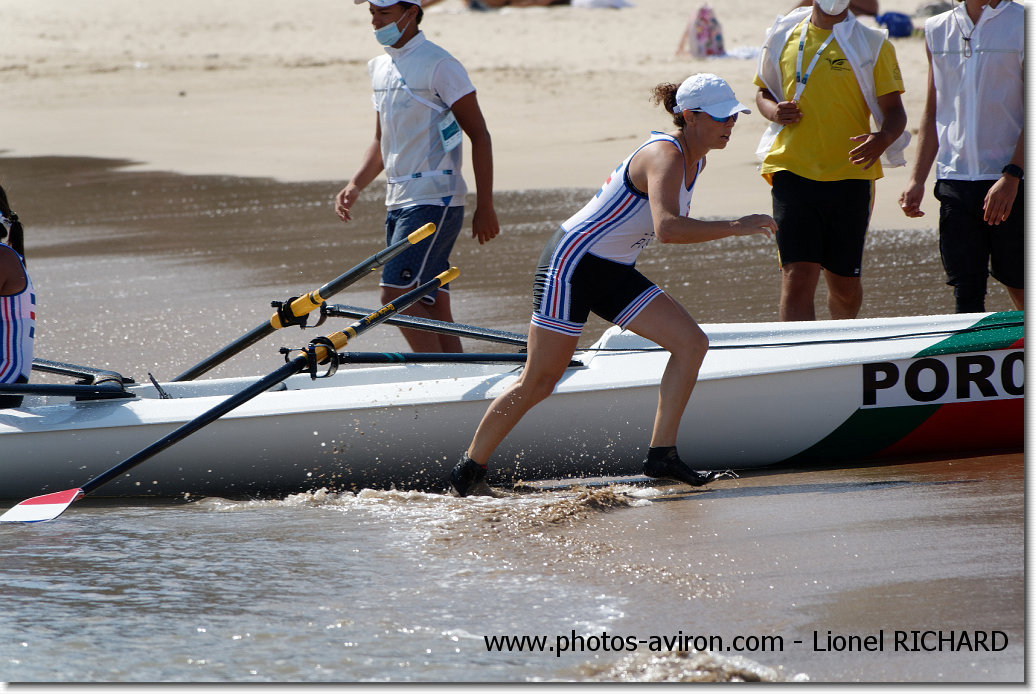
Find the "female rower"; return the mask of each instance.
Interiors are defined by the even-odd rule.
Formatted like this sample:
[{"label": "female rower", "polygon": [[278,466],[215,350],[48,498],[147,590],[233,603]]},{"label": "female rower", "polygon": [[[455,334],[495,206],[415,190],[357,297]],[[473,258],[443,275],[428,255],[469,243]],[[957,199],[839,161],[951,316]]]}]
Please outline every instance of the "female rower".
[{"label": "female rower", "polygon": [[662,243],[697,243],[732,236],[775,233],[776,222],[767,214],[755,214],[728,221],[702,221],[688,217],[691,194],[711,150],[725,148],[739,113],[750,113],[723,79],[711,74],[696,74],[678,85],[667,83],[656,85],[653,99],[671,114],[675,129],[667,133],[655,132],[613,172],[596,196],[558,229],[545,246],[534,281],[534,311],[529,332],[527,363],[519,378],[490,404],[465,455],[449,474],[449,483],[456,495],[492,494],[485,481],[490,455],[528,410],[549,396],[568,366],[590,312],[654,342],[671,353],[661,380],[658,403],[644,473],[652,477],[674,478],[697,487],[715,478],[711,473],[695,471],[682,461],[676,451],[677,430],[708,347],[708,339],[684,307],[634,268],[638,254],[656,237]]}]

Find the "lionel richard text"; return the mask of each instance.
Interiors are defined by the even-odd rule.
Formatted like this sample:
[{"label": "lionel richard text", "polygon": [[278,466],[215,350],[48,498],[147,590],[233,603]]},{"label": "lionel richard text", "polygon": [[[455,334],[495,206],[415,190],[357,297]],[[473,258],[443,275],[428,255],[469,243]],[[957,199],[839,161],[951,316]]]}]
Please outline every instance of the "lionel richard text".
[{"label": "lionel richard text", "polygon": [[1003,631],[991,630],[886,630],[865,634],[850,634],[828,631],[813,631],[813,650],[819,652],[931,652],[954,651],[974,652],[989,651],[1002,651],[1008,647],[1008,636]]}]

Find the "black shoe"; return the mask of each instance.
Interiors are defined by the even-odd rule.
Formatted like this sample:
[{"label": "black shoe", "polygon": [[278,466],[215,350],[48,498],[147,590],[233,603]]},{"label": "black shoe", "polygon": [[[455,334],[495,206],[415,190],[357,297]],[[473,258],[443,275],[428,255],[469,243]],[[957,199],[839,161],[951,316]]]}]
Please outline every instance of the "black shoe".
[{"label": "black shoe", "polygon": [[449,484],[457,496],[464,497],[480,483],[484,483],[487,473],[487,468],[476,463],[464,454],[459,462],[451,471],[449,475]]},{"label": "black shoe", "polygon": [[716,479],[733,474],[727,471],[697,471],[692,469],[680,459],[674,447],[670,447],[663,457],[654,457],[650,455],[644,462],[644,473],[647,477],[673,479],[695,487],[700,487]]}]

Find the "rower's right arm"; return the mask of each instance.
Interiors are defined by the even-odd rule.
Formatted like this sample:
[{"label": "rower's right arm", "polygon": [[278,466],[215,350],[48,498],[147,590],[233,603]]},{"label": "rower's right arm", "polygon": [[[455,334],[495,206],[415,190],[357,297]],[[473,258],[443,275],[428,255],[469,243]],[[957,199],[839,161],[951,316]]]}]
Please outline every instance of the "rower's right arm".
[{"label": "rower's right arm", "polygon": [[767,214],[750,215],[734,220],[705,221],[682,215],[679,192],[684,179],[685,163],[683,155],[677,148],[660,141],[643,147],[635,156],[630,165],[630,177],[634,185],[645,184],[652,215],[653,229],[659,242],[665,244],[675,243],[680,244],[700,243],[732,236],[755,234],[773,235],[776,231],[776,222]]},{"label": "rower's right arm", "polygon": [[347,185],[335,196],[335,212],[343,222],[349,222],[352,218],[351,209],[361,191],[375,179],[384,169],[380,146],[381,134],[380,119],[376,113],[375,136],[365,153],[360,166]]}]

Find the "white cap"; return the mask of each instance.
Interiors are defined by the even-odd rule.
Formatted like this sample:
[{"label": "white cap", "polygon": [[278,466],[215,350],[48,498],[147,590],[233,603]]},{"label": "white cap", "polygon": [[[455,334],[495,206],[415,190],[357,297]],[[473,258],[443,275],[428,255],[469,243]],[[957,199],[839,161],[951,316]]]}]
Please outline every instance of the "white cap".
[{"label": "white cap", "polygon": [[707,73],[699,73],[688,78],[681,84],[676,93],[676,106],[674,113],[679,114],[686,110],[700,110],[717,118],[726,118],[739,112],[749,114],[750,110],[738,101],[732,89],[726,81],[716,75]]},{"label": "white cap", "polygon": [[354,0],[354,4],[361,4],[368,3],[380,7],[389,7],[401,1],[420,6],[422,5],[422,0]]}]

